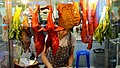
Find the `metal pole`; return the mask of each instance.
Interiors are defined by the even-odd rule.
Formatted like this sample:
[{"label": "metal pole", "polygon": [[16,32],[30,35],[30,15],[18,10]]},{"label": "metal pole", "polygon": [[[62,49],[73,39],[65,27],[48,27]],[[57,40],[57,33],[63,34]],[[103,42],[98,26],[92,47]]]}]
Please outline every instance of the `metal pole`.
[{"label": "metal pole", "polygon": [[108,68],[109,64],[108,66],[108,62],[109,50],[109,43],[108,38],[105,38],[105,46],[106,44],[105,49],[105,67],[103,68]]},{"label": "metal pole", "polygon": [[[110,64],[109,59],[110,50],[109,49],[110,43],[108,38],[104,39],[107,41],[105,41],[105,45],[108,45],[106,46],[105,47],[105,68],[109,68],[109,62]],[[112,7],[111,6],[111,2],[110,4],[111,0],[106,0],[106,6]],[[109,10],[109,12],[110,12],[110,11]],[[110,17],[110,14],[109,15]]]},{"label": "metal pole", "polygon": [[[12,22],[12,0],[5,0],[6,16],[7,17],[7,20],[6,20],[10,24]],[[13,67],[13,45],[12,45],[12,41],[8,39],[8,46],[7,46],[8,47],[8,51],[9,51],[9,61],[8,61],[8,66],[9,66],[9,68],[15,68]],[[8,25],[8,29],[9,29],[9,25]],[[9,32],[9,30],[8,31]],[[8,33],[9,34],[9,33]],[[9,35],[8,36],[9,36]]]},{"label": "metal pole", "polygon": [[52,0],[50,0],[50,5],[52,5]]}]

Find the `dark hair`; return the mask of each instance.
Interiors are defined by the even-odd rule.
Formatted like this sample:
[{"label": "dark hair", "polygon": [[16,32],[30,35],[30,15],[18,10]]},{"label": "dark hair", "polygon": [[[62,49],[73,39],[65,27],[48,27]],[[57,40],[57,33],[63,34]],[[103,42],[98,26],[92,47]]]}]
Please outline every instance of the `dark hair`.
[{"label": "dark hair", "polygon": [[73,28],[72,28],[70,30],[73,34]]}]

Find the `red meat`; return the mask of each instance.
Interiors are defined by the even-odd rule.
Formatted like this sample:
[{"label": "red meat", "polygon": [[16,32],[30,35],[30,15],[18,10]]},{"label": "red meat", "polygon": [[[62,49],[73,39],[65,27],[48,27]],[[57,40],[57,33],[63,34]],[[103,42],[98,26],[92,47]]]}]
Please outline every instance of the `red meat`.
[{"label": "red meat", "polygon": [[[96,6],[97,0],[96,3],[94,3],[88,0],[88,6],[87,4],[87,0],[80,0],[80,4],[82,13],[82,27],[81,36],[82,42],[87,43],[88,43],[88,45],[87,49],[91,49],[92,48],[93,36],[94,32],[98,25],[98,21],[96,13]],[[88,25],[87,22],[86,21],[88,21]]]},{"label": "red meat", "polygon": [[56,26],[55,25],[52,18],[52,6],[48,5],[46,8],[50,10],[49,14],[48,15],[46,27],[46,31],[48,32],[48,36],[46,44],[47,49],[48,47],[52,47],[52,52],[54,56],[55,56],[59,46],[59,41],[57,33],[57,31],[63,30],[64,28]]},{"label": "red meat", "polygon": [[93,2],[88,1],[88,26],[89,36],[89,40],[87,49],[91,49],[92,48],[93,36],[94,32],[98,25],[98,21],[96,13],[96,6],[97,0],[96,3],[91,3]]},{"label": "red meat", "polygon": [[[34,33],[34,37],[35,49],[37,54],[36,55],[37,58],[39,54],[43,51],[45,42],[45,36],[42,29],[44,28],[40,26],[42,25],[39,25],[38,22],[38,12],[39,10],[38,9],[40,8],[38,4],[36,8],[36,9],[32,17],[31,25]],[[37,31],[40,30],[39,32]]]},{"label": "red meat", "polygon": [[80,0],[80,5],[82,13],[82,27],[81,36],[82,42],[87,43],[88,43],[88,37],[87,39],[88,33],[88,29],[86,21],[87,21],[87,1],[85,0]]}]

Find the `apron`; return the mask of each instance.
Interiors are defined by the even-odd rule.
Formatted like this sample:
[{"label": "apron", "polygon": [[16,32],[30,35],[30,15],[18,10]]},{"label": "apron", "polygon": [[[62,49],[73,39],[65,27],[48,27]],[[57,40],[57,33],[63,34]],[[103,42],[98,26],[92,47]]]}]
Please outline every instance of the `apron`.
[{"label": "apron", "polygon": [[[68,46],[64,46],[64,47],[59,46],[59,47],[56,53],[56,56],[53,56],[52,54],[52,50],[50,48],[48,51],[47,57],[49,62],[52,64],[53,68],[66,67],[67,67],[68,63],[68,60],[70,55],[71,47],[72,47],[70,43],[70,40],[68,40]],[[71,34],[70,35],[71,37]]]}]

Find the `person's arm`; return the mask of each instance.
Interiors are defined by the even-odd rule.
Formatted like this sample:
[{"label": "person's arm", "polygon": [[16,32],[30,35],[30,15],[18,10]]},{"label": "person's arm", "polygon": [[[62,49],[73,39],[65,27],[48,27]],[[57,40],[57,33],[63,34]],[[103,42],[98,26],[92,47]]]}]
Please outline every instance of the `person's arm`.
[{"label": "person's arm", "polygon": [[71,49],[70,55],[68,60],[68,64],[67,68],[69,68],[71,65],[72,67],[72,65],[74,58],[74,46],[72,46]]},{"label": "person's arm", "polygon": [[71,65],[72,67],[72,65],[74,58],[74,49],[76,44],[76,40],[75,36],[71,34],[71,46],[72,46],[70,50],[71,50],[70,55],[68,60],[68,64],[67,68],[69,68]]},{"label": "person's arm", "polygon": [[49,61],[48,60],[46,56],[45,50],[46,52],[46,46],[44,46],[44,49],[42,53],[41,54],[41,59],[43,63],[44,63],[47,68],[53,68]]}]

